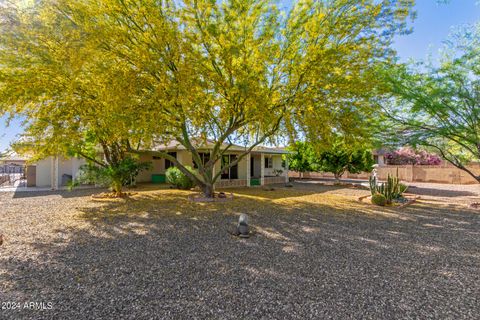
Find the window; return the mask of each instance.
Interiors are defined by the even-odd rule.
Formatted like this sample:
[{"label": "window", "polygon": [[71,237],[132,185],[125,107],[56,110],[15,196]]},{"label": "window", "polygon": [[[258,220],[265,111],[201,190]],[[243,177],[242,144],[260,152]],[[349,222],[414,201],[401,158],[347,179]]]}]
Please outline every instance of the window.
[{"label": "window", "polygon": [[[175,166],[174,163],[167,159],[165,159],[165,169],[167,169],[171,167],[174,167]],[[177,153],[175,152],[169,152],[168,154],[172,156],[173,157],[177,158]]]},{"label": "window", "polygon": [[264,167],[267,168],[273,168],[273,161],[271,160],[274,160],[270,157],[265,157],[264,162],[265,160],[265,164]]},{"label": "window", "polygon": [[[210,159],[210,153],[199,153],[199,155],[202,161],[202,165],[205,165]],[[198,166],[196,162],[194,161],[193,160],[193,165],[195,169],[198,169]]]},{"label": "window", "polygon": [[221,163],[223,168],[221,175],[221,179],[238,179],[238,164],[235,165],[229,168],[228,167],[230,164],[237,160],[237,156],[235,155],[224,155],[223,154]]}]

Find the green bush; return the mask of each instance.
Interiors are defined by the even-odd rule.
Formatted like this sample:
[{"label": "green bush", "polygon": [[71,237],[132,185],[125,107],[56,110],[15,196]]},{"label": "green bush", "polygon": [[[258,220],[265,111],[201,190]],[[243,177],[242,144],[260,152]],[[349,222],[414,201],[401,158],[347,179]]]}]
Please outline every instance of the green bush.
[{"label": "green bush", "polygon": [[387,198],[382,194],[379,193],[375,194],[371,197],[371,202],[376,205],[381,206],[385,206],[387,202]]},{"label": "green bush", "polygon": [[[193,188],[195,185],[195,183],[181,171],[176,167],[171,167],[167,169],[166,174],[166,181],[176,187],[180,189],[185,189],[187,190]],[[186,165],[186,169],[193,173],[195,173],[195,172],[191,167],[187,166]]]},{"label": "green bush", "polygon": [[151,168],[151,162],[138,162],[135,157],[129,156],[115,163],[112,163],[105,166],[99,166],[93,163],[88,163],[80,167],[80,175],[76,180],[71,182],[68,186],[69,190],[81,184],[88,184],[93,183],[97,185],[106,186],[110,187],[116,194],[121,194],[122,190],[122,186],[132,185],[139,173],[143,170],[147,170]]}]

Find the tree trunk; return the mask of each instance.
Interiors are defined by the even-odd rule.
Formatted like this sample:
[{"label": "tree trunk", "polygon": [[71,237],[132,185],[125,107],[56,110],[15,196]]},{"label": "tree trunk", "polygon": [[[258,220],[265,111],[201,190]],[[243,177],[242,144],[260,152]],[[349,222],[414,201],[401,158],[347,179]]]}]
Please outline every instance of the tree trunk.
[{"label": "tree trunk", "polygon": [[334,177],[337,184],[338,183],[340,182],[341,174],[339,173],[334,173]]},{"label": "tree trunk", "polygon": [[214,196],[214,185],[211,183],[205,183],[200,186],[203,192],[205,197],[209,198],[213,198]]},{"label": "tree trunk", "polygon": [[112,183],[111,187],[113,192],[116,197],[121,197],[123,195],[122,190],[122,181],[120,180],[113,180]]}]

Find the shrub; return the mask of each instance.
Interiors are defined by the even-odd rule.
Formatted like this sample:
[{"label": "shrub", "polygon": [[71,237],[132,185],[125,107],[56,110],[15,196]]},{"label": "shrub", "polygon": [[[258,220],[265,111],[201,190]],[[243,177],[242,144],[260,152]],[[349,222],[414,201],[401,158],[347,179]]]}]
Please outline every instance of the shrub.
[{"label": "shrub", "polygon": [[148,170],[151,166],[151,162],[138,162],[136,158],[128,156],[114,164],[110,164],[102,167],[92,163],[88,163],[80,167],[80,174],[75,181],[72,181],[68,186],[69,190],[77,186],[84,183],[88,184],[93,183],[97,185],[106,186],[110,187],[114,193],[121,196],[123,186],[131,185],[139,173],[143,170]]},{"label": "shrub", "polygon": [[371,202],[376,205],[381,206],[385,206],[387,204],[387,200],[385,196],[383,194],[377,193],[378,194],[374,194],[371,198]]},{"label": "shrub", "polygon": [[368,172],[372,171],[374,162],[373,157],[370,151],[364,148],[353,148],[341,141],[335,143],[331,148],[321,153],[319,157],[320,169],[325,172],[329,172],[333,173],[336,180],[339,180],[343,174],[347,171],[350,173]]},{"label": "shrub", "polygon": [[[167,169],[166,174],[166,181],[176,187],[180,189],[185,189],[187,190],[193,188],[195,185],[194,181],[193,181],[188,177],[179,169],[176,167],[171,167]],[[186,169],[193,173],[195,173],[195,172],[191,167],[187,166],[186,165]]]},{"label": "shrub", "polygon": [[414,165],[440,165],[442,162],[441,158],[435,154],[429,153],[423,150],[414,150],[410,148],[401,148],[401,149],[388,153],[385,156],[388,165],[407,165],[409,164]]}]

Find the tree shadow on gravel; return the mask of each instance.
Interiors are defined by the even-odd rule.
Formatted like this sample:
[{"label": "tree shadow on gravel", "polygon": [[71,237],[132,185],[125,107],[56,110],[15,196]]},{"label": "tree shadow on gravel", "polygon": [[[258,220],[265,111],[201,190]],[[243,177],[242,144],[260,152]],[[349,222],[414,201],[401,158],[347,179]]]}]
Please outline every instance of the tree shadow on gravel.
[{"label": "tree shadow on gravel", "polygon": [[[226,188],[221,191],[228,192],[233,192],[241,196],[248,196],[256,198],[265,199],[283,199],[299,197],[318,194],[322,194],[327,192],[331,192],[346,189],[357,189],[344,186],[335,186],[309,185],[294,183],[294,187],[287,187],[283,184],[278,184],[270,185],[265,188],[260,186],[248,188]],[[267,189],[272,187],[272,190]]]},{"label": "tree shadow on gravel", "polygon": [[[67,230],[50,230],[60,236],[58,242],[32,244],[32,249],[38,256],[33,260],[20,255],[0,258],[3,274],[0,297],[1,301],[45,301],[53,303],[53,309],[44,311],[22,310],[18,312],[1,310],[3,319],[34,318],[211,318],[234,319],[284,318],[293,319],[342,318],[425,318],[434,315],[440,318],[447,318],[453,315],[474,315],[480,312],[475,293],[480,289],[478,274],[480,263],[478,249],[480,244],[478,215],[467,211],[451,210],[421,202],[405,209],[379,208],[360,203],[351,198],[327,195],[307,201],[303,196],[253,198],[248,194],[238,194],[234,201],[221,203],[194,203],[185,199],[190,192],[175,191],[143,194],[127,199],[98,202],[98,206],[78,207],[78,218],[87,223],[87,227]],[[240,212],[249,213],[255,233],[250,239],[238,239],[228,234],[227,229],[234,224]]]},{"label": "tree shadow on gravel", "polygon": [[99,194],[108,190],[104,188],[95,188],[93,187],[91,188],[78,189],[70,191],[66,190],[36,191],[24,191],[20,190],[13,193],[13,198],[17,199],[28,198],[40,197],[51,196],[60,196],[63,198],[72,198],[83,197],[94,194]]}]

